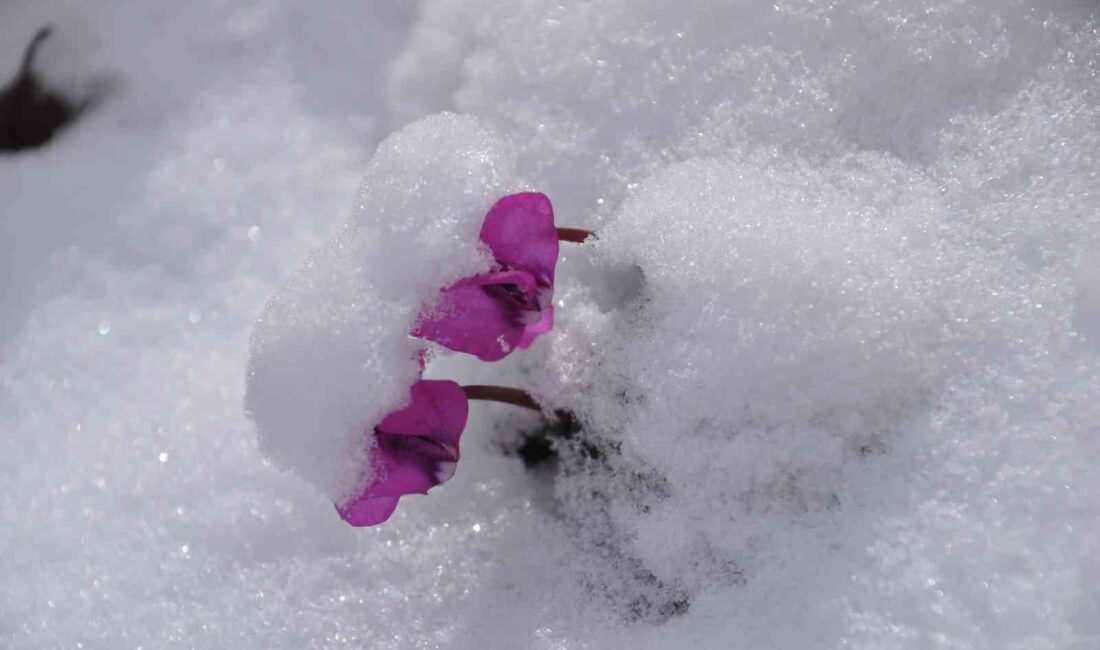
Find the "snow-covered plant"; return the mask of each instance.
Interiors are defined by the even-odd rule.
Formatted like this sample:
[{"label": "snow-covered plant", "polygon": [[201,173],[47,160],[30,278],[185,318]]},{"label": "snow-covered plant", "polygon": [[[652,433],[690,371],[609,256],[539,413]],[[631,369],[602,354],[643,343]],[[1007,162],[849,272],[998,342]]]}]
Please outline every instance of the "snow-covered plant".
[{"label": "snow-covered plant", "polygon": [[[467,399],[484,399],[515,403],[538,410],[536,402],[522,390],[490,386],[460,387],[456,382],[422,380],[419,372],[405,394],[377,417],[346,417],[341,428],[346,441],[340,446],[293,441],[293,459],[277,447],[271,456],[288,467],[315,467],[302,475],[309,480],[333,478],[324,465],[336,459],[342,469],[340,488],[328,491],[342,519],[355,526],[379,525],[392,515],[402,494],[423,493],[452,477],[459,459],[459,443],[468,413]],[[492,257],[489,269],[468,275],[440,290],[418,314],[409,335],[488,361],[500,361],[515,349],[528,349],[537,337],[552,330],[554,281],[560,241],[584,241],[591,233],[581,229],[555,227],[553,207],[548,197],[539,192],[521,192],[500,197],[486,214],[478,238]],[[316,306],[324,310],[354,307],[386,274],[368,278],[357,265],[350,274],[358,284]],[[282,408],[296,385],[276,382],[265,399],[249,401],[263,436],[273,427],[265,425],[267,412]],[[257,337],[250,374],[255,396],[267,386],[268,374],[259,371],[271,355],[281,355],[280,348],[268,348]],[[297,312],[303,305],[296,300],[286,305],[276,298],[260,320],[260,330],[284,316],[281,312]],[[294,436],[309,439],[314,431],[323,431],[332,414],[319,412],[317,421],[300,420]],[[316,263],[309,265],[317,283],[338,286],[343,267],[328,269]],[[307,321],[313,334],[324,336],[324,317]],[[361,322],[344,323],[356,329],[373,320],[368,312],[360,314]],[[399,263],[414,267],[427,261],[419,254]],[[336,241],[333,252],[351,251],[350,242]],[[420,348],[415,355],[422,372],[425,364],[426,351]],[[324,386],[334,378],[322,372],[316,379]],[[321,355],[329,345],[316,340]],[[296,280],[292,280],[286,291],[295,293]],[[382,175],[390,170],[375,168]]]}]

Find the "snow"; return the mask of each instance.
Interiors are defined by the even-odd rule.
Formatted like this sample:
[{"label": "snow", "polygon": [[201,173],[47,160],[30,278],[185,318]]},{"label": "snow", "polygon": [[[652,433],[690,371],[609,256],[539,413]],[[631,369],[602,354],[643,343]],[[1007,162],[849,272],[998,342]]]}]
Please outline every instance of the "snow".
[{"label": "snow", "polygon": [[[1100,450],[1100,16],[1090,0],[804,2],[423,0],[419,2],[239,3],[8,2],[0,22],[0,64],[14,70],[25,44],[42,23],[56,26],[40,57],[43,78],[69,94],[100,93],[100,104],[45,148],[0,159],[0,646],[107,648],[1092,648],[1100,644],[1097,454]],[[475,243],[480,217],[498,196],[522,189],[546,192],[562,225],[596,229],[599,239],[561,248],[553,333],[497,365],[433,352],[428,377],[526,387],[548,407],[574,410],[583,430],[558,446],[558,469],[528,468],[509,450],[541,417],[503,405],[473,403],[456,477],[425,496],[408,497],[383,527],[350,529],[330,503],[363,477],[342,459],[369,421],[398,400],[415,373],[418,344],[404,335],[433,290],[488,263]]]}]

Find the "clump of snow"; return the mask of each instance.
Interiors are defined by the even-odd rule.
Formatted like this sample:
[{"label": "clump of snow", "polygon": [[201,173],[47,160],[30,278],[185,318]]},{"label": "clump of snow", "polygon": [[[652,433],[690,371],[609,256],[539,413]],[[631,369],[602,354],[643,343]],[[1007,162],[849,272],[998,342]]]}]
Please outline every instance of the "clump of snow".
[{"label": "clump of snow", "polygon": [[[857,0],[852,2],[429,0],[397,9],[384,2],[88,3],[9,2],[0,27],[0,64],[14,64],[33,31],[49,22],[56,32],[41,56],[44,79],[62,88],[110,80],[103,102],[43,150],[0,159],[0,553],[0,647],[475,648],[1090,648],[1100,645],[1098,570],[1100,403],[1100,197],[1100,25],[1095,2]],[[523,353],[491,366],[452,354],[431,359],[429,377],[528,387],[548,406],[574,409],[582,429],[557,445],[558,470],[530,471],[507,452],[514,437],[544,426],[538,415],[501,405],[472,404],[456,477],[428,496],[409,498],[383,527],[351,530],[309,483],[266,460],[245,409],[249,340],[267,302],[279,295],[254,337],[275,373],[256,377],[286,398],[260,401],[287,424],[344,426],[397,396],[415,369],[404,331],[437,284],[481,268],[476,228],[491,200],[521,187],[547,193],[561,225],[595,228],[598,241],[564,247],[556,281],[555,330]],[[284,427],[281,450],[333,453]],[[388,132],[440,110],[462,113],[417,124],[370,156]],[[342,491],[336,472],[315,478],[322,491]],[[343,319],[339,333],[315,327]]]},{"label": "clump of snow", "polygon": [[819,517],[844,506],[838,496],[840,484],[889,448],[901,427],[938,393],[945,378],[1012,348],[1012,329],[1034,317],[1034,310],[990,262],[970,256],[972,243],[950,223],[950,213],[930,181],[908,165],[881,156],[863,155],[821,169],[757,156],[739,160],[695,160],[674,165],[636,190],[589,253],[608,266],[637,266],[645,276],[640,294],[611,312],[589,317],[580,351],[570,346],[554,352],[563,383],[556,400],[575,409],[600,445],[610,446],[611,467],[593,466],[582,457],[570,460],[579,466],[558,486],[567,504],[590,516],[593,509],[609,517],[610,528],[658,579],[693,594],[709,585],[739,580],[754,567],[753,552],[787,529],[792,517]]},{"label": "clump of snow", "polygon": [[329,244],[319,249],[266,306],[253,333],[248,375],[247,408],[259,431],[261,450],[279,466],[295,472],[338,503],[353,497],[369,477],[367,457],[373,424],[408,401],[408,390],[419,374],[418,352],[424,345],[408,335],[420,311],[445,285],[487,269],[489,264],[478,245],[477,233],[486,212],[511,182],[515,167],[507,145],[473,118],[443,114],[413,123],[383,141],[368,167],[353,218]]}]

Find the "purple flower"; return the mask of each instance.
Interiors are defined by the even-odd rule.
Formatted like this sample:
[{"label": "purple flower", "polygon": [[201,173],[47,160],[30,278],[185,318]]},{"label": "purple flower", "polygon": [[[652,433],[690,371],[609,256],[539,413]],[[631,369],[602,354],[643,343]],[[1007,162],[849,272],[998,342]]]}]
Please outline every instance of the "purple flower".
[{"label": "purple flower", "polygon": [[473,354],[485,361],[497,361],[517,348],[527,349],[539,335],[551,330],[553,323],[553,287],[559,244],[551,201],[541,193],[527,192],[502,197],[488,212],[480,232],[480,238],[491,250],[495,262],[492,271],[463,279],[443,290],[435,308],[424,316],[411,335],[434,341],[452,350]]},{"label": "purple flower", "polygon": [[454,474],[459,457],[459,441],[468,416],[468,400],[462,388],[456,382],[421,380],[411,386],[411,400],[408,406],[389,413],[374,429],[376,446],[372,454],[372,477],[359,495],[345,503],[337,505],[337,511],[343,519],[353,526],[369,526],[385,522],[396,509],[400,496],[408,494],[425,494],[429,489],[450,479]]}]

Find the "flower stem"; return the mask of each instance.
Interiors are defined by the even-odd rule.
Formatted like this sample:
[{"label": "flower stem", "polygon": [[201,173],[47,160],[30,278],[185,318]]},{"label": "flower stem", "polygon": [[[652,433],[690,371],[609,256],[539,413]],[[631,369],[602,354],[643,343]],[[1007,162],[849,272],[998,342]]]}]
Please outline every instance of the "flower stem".
[{"label": "flower stem", "polygon": [[587,238],[595,236],[593,232],[585,229],[575,228],[564,228],[558,227],[557,232],[559,241],[564,241],[576,243],[583,243]]},{"label": "flower stem", "polygon": [[468,385],[462,387],[469,400],[480,400],[501,402],[541,412],[541,409],[529,393],[520,389],[488,385]]}]

